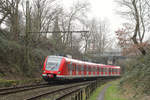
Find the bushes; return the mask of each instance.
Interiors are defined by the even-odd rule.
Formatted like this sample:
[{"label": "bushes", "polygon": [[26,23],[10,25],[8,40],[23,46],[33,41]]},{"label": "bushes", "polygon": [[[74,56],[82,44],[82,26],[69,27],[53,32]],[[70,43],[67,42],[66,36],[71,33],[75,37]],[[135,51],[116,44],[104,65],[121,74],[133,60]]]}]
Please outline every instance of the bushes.
[{"label": "bushes", "polygon": [[121,82],[121,85],[127,84],[131,84],[133,87],[135,91],[135,97],[137,97],[142,94],[150,95],[150,84],[149,86],[150,82],[150,54],[146,54],[148,55],[140,57],[133,59],[135,60],[131,60],[128,64],[127,70],[126,70],[127,72],[123,75],[123,79],[122,77],[120,84]]},{"label": "bushes", "polygon": [[[45,58],[45,56],[49,55],[51,53],[47,50],[43,50],[44,48],[42,49],[38,48],[34,48],[30,47],[30,49],[29,56],[30,56],[28,60],[30,61],[27,65],[24,59],[25,55],[25,50],[24,46],[23,46],[17,42],[16,41],[12,41],[5,39],[1,37],[0,38],[0,62],[2,65],[6,65],[8,69],[6,72],[6,73],[16,73],[16,74],[31,76],[31,73],[33,78],[38,72],[38,75],[41,69],[41,67]],[[2,72],[4,68],[3,66],[0,66],[0,73],[5,73],[5,72]]]},{"label": "bushes", "polygon": [[38,84],[43,81],[44,80],[42,80],[39,78],[34,78],[36,79],[32,79],[20,80],[8,80],[0,79],[0,87],[6,87],[15,86],[18,85],[16,86],[21,85],[34,84]]}]

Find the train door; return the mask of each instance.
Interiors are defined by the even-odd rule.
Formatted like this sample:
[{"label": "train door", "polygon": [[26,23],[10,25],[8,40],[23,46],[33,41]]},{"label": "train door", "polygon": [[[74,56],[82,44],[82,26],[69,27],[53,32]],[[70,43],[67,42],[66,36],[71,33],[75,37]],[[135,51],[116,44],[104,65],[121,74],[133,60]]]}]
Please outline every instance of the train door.
[{"label": "train door", "polygon": [[103,65],[101,68],[101,76],[103,76]]},{"label": "train door", "polygon": [[99,66],[99,76],[101,76],[101,66]]},{"label": "train door", "polygon": [[118,69],[116,67],[116,75],[118,75]]},{"label": "train door", "polygon": [[105,67],[103,67],[103,76],[105,76]]},{"label": "train door", "polygon": [[97,76],[99,76],[99,66],[97,66]]},{"label": "train door", "polygon": [[89,73],[89,65],[86,65],[86,74],[88,77]]},{"label": "train door", "polygon": [[108,68],[106,66],[105,71],[105,76],[107,76],[108,72]]},{"label": "train door", "polygon": [[75,66],[74,68],[74,63],[71,64],[72,70],[72,76],[74,76]]},{"label": "train door", "polygon": [[114,68],[112,68],[112,74],[114,77]]},{"label": "train door", "polygon": [[118,70],[119,73],[118,74],[120,75],[120,68],[118,69],[119,71]]},{"label": "train door", "polygon": [[69,62],[66,62],[66,65],[67,75],[70,75],[70,69]]},{"label": "train door", "polygon": [[93,71],[94,67],[92,66],[90,66],[91,77],[92,75],[93,77]]},{"label": "train door", "polygon": [[116,75],[116,69],[114,67],[114,75]]},{"label": "train door", "polygon": [[79,74],[81,77],[82,73],[82,67],[81,69],[82,65],[80,63],[79,68]]},{"label": "train door", "polygon": [[111,68],[109,66],[109,76],[111,76]]},{"label": "train door", "polygon": [[68,68],[69,66],[70,74],[68,75],[72,76],[73,74],[73,66],[71,61],[68,65],[69,65]]},{"label": "train door", "polygon": [[76,75],[76,64],[74,64],[74,75]]},{"label": "train door", "polygon": [[84,77],[87,73],[87,69],[85,64],[84,67]]},{"label": "train door", "polygon": [[95,76],[95,64],[93,67],[93,76]]},{"label": "train door", "polygon": [[80,73],[81,76],[84,75],[84,65],[81,64],[80,69],[81,75]]},{"label": "train door", "polygon": [[74,64],[76,65],[76,75],[80,74],[79,73],[79,65],[78,64]]},{"label": "train door", "polygon": [[88,66],[88,72],[89,72],[88,74],[90,77],[91,73],[91,66]]}]

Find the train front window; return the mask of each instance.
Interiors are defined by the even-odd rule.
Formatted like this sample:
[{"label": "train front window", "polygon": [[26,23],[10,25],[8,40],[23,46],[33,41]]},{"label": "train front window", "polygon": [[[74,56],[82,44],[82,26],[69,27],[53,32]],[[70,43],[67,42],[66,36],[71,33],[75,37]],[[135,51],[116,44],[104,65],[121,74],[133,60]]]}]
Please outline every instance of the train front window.
[{"label": "train front window", "polygon": [[46,66],[46,70],[57,71],[59,68],[62,58],[53,57],[49,56],[51,57],[48,57]]}]

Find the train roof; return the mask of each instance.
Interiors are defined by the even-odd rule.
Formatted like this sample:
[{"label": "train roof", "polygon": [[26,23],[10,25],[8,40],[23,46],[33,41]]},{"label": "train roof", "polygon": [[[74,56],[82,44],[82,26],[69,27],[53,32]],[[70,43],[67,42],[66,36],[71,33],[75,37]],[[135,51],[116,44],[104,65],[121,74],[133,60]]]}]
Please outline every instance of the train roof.
[{"label": "train roof", "polygon": [[75,59],[73,59],[61,56],[51,55],[47,57],[51,57],[63,59],[63,57],[66,61],[80,64],[83,64],[96,65],[108,67],[116,68],[120,68],[120,66],[116,66],[110,65],[100,64],[89,62],[79,60]]}]

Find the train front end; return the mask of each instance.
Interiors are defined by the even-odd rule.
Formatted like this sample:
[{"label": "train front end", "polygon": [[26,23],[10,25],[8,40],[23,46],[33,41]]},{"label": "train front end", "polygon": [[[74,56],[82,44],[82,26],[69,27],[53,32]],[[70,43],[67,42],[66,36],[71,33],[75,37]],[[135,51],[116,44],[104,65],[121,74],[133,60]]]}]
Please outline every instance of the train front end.
[{"label": "train front end", "polygon": [[55,80],[57,75],[59,75],[61,72],[60,68],[63,57],[57,56],[48,56],[45,61],[44,63],[42,76],[45,81],[48,81]]}]

